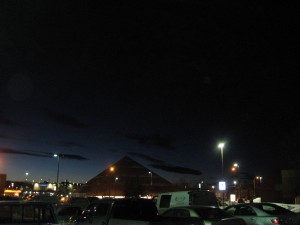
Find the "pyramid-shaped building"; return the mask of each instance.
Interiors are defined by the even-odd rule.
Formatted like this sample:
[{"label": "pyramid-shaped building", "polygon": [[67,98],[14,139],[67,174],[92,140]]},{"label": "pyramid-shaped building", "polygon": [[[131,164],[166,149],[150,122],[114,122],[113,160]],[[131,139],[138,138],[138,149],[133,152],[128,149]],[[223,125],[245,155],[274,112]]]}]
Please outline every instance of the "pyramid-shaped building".
[{"label": "pyramid-shaped building", "polygon": [[149,196],[153,196],[160,192],[173,191],[175,190],[175,186],[173,184],[132,159],[132,158],[126,156],[121,159],[90,180],[83,186],[78,190],[78,194],[85,196],[100,196],[104,197],[123,196],[130,197]]}]

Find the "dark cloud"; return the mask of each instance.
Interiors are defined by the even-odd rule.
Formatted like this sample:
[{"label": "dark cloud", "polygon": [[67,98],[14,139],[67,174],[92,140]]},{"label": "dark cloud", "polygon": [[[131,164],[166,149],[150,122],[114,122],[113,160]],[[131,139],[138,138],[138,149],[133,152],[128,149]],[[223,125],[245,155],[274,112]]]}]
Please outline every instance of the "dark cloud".
[{"label": "dark cloud", "polygon": [[154,168],[169,172],[177,173],[182,174],[196,175],[200,175],[203,173],[200,171],[184,167],[170,165],[160,164],[151,164],[148,166],[154,167]]},{"label": "dark cloud", "polygon": [[70,159],[81,160],[87,160],[87,158],[79,155],[71,154],[57,154],[62,158]]},{"label": "dark cloud", "polygon": [[159,134],[149,135],[144,135],[133,133],[129,133],[131,134],[126,134],[124,135],[126,138],[134,140],[138,142],[139,144],[147,146],[154,146],[166,149],[171,150],[175,149],[174,144],[170,137],[166,136],[163,136]]},{"label": "dark cloud", "polygon": [[61,158],[70,159],[83,160],[87,160],[87,158],[80,155],[71,154],[59,153],[46,152],[34,151],[29,151],[31,152],[43,155],[47,157],[54,157],[54,155],[58,155]]},{"label": "dark cloud", "polygon": [[136,156],[151,162],[156,163],[166,163],[162,160],[158,159],[155,158],[144,154],[132,152],[128,152],[128,154],[132,156]]},{"label": "dark cloud", "polygon": [[70,127],[81,128],[87,128],[88,126],[88,125],[81,122],[75,118],[65,114],[59,113],[49,110],[47,111],[45,111],[45,115],[52,120],[56,122]]},{"label": "dark cloud", "polygon": [[[43,157],[47,157],[51,158],[54,157],[54,153],[47,152],[31,151],[21,151],[13,149],[2,147],[0,147],[0,153],[13,154],[25,155],[30,156]],[[66,154],[58,153],[58,155],[62,158],[71,159],[82,160],[86,160],[88,159],[84,157],[79,155],[71,154]]]},{"label": "dark cloud", "polygon": [[80,148],[85,146],[80,143],[74,142],[65,142],[61,144],[63,145],[61,146],[67,147],[71,147],[69,148],[75,147],[79,147]]},{"label": "dark cloud", "polygon": [[25,155],[30,156],[45,157],[50,157],[46,155],[40,153],[34,152],[21,151],[8,148],[2,147],[0,147],[0,153],[14,154]]}]

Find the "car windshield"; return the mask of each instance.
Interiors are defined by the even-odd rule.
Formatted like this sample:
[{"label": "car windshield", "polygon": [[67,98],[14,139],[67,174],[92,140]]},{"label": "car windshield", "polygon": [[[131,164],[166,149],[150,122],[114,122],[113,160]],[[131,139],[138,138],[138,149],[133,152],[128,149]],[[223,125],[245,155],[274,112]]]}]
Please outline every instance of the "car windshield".
[{"label": "car windshield", "polygon": [[199,215],[201,217],[206,220],[211,220],[227,218],[232,217],[227,213],[222,210],[223,209],[217,208],[195,208],[195,210]]}]

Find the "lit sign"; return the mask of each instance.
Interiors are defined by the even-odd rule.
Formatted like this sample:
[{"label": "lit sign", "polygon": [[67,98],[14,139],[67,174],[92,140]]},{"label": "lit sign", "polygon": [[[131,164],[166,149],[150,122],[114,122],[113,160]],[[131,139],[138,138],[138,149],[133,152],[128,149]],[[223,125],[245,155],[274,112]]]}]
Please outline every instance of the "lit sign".
[{"label": "lit sign", "polygon": [[219,183],[219,190],[221,191],[225,191],[226,189],[226,182],[222,181],[220,182]]}]

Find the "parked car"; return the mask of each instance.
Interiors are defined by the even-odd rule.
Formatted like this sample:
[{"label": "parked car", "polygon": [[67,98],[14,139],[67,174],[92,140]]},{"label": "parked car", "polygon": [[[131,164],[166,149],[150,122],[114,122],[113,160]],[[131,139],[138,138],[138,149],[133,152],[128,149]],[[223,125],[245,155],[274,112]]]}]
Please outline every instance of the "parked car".
[{"label": "parked car", "polygon": [[66,205],[59,205],[54,208],[56,208],[56,212],[59,224],[61,225],[65,225],[69,223],[70,217],[75,216],[80,216],[82,214],[82,210],[80,206]]},{"label": "parked car", "polygon": [[106,220],[102,225],[148,225],[152,222],[158,220],[158,212],[154,202],[152,200],[139,198],[125,198],[123,199],[117,199],[113,201],[107,215]]},{"label": "parked car", "polygon": [[[233,217],[226,213],[221,209],[217,207],[211,206],[185,206],[181,207],[174,207],[167,210],[159,216],[163,218],[167,218],[170,220],[174,220],[172,224],[177,225],[193,225],[191,224],[199,225],[203,224],[204,225],[221,225],[225,224],[236,225],[246,225],[246,223],[241,219]],[[167,221],[165,219],[161,221]]]},{"label": "parked car", "polygon": [[290,224],[288,225],[296,224],[300,224],[293,220],[297,219],[296,218],[295,213],[291,212],[291,211],[272,203],[245,203],[243,204],[239,204],[226,207],[224,211],[235,217],[244,219],[247,225],[255,225],[260,224],[264,225],[285,224]]},{"label": "parked car", "polygon": [[174,207],[189,206],[201,205],[202,206],[218,206],[218,201],[214,192],[197,190],[188,190],[184,191],[177,191],[173,192],[159,193],[156,200],[156,205],[159,214],[163,213],[165,211],[170,208]]},{"label": "parked car", "polygon": [[105,222],[107,213],[111,205],[114,200],[112,199],[97,199],[99,200],[95,200],[84,209],[80,215],[74,215],[69,218],[69,224],[89,225],[91,225],[91,223],[99,225],[102,225],[103,222]]},{"label": "parked car", "polygon": [[51,225],[58,224],[58,222],[54,209],[53,205],[51,203],[41,202],[37,202],[25,201],[27,202],[19,201],[0,201],[0,224],[21,225],[21,224],[32,225]]}]

